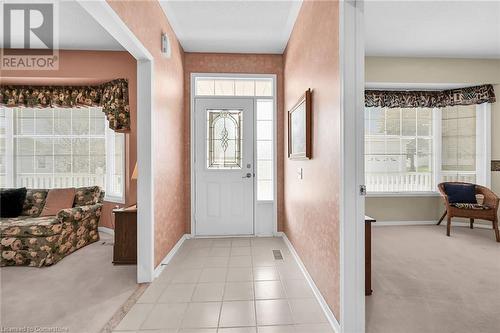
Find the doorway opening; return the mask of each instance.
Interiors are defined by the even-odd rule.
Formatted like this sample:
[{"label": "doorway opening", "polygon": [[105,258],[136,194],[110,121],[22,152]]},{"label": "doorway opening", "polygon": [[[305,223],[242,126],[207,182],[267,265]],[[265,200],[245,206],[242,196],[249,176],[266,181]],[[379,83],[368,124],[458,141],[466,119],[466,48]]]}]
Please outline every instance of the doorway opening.
[{"label": "doorway opening", "polygon": [[192,236],[213,236],[274,235],[277,231],[276,180],[277,176],[276,159],[276,134],[276,76],[263,74],[192,74],[191,79],[191,218]]}]

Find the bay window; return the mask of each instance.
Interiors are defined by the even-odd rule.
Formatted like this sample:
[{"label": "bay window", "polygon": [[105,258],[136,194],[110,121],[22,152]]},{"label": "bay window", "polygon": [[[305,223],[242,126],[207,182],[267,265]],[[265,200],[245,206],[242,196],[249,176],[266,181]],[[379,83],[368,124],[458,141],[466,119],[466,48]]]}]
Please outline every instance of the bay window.
[{"label": "bay window", "polygon": [[0,187],[52,188],[92,186],[97,185],[106,191],[106,200],[116,202],[124,202],[124,149],[125,151],[124,134],[115,132],[109,128],[105,115],[100,107],[58,108],[10,108],[2,107],[0,111],[0,122],[1,126],[0,141],[1,158],[0,163]]},{"label": "bay window", "polygon": [[490,181],[489,171],[490,141],[490,104],[450,106],[440,108],[411,108],[365,107],[365,179],[368,193],[418,193],[435,192],[438,183],[444,181],[461,181],[481,184],[488,186]]}]

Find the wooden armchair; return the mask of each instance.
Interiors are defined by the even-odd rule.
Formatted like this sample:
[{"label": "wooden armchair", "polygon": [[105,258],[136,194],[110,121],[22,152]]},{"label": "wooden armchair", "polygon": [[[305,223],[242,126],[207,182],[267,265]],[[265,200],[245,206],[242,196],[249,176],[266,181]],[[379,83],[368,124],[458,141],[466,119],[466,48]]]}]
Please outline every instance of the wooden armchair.
[{"label": "wooden armchair", "polygon": [[[450,236],[451,224],[451,219],[455,217],[470,218],[470,228],[473,229],[474,219],[479,219],[491,221],[495,233],[496,241],[500,243],[500,234],[498,224],[498,217],[497,213],[500,199],[496,194],[489,189],[480,185],[458,182],[451,182],[447,183],[440,183],[438,186],[439,190],[445,201],[446,210],[437,224],[438,226],[447,215],[447,236]],[[475,205],[467,204],[449,204],[448,196],[445,191],[445,184],[467,184],[475,186],[476,195],[480,195],[484,197],[482,204]]]}]

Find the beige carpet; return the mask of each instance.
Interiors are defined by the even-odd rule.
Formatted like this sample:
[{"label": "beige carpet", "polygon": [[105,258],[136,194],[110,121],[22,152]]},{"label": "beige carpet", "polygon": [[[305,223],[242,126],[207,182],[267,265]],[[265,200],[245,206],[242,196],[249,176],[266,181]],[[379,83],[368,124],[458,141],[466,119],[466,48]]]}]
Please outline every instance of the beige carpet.
[{"label": "beige carpet", "polygon": [[387,227],[373,227],[373,295],[366,298],[366,324],[368,333],[470,333],[500,333],[500,243],[495,243],[493,230],[477,229],[471,230],[465,227],[452,227],[452,237],[445,237],[445,226],[403,226]]},{"label": "beige carpet", "polygon": [[112,237],[106,234],[101,233],[101,240],[77,251],[53,266],[43,268],[21,267],[3,267],[0,271],[1,284],[0,293],[1,301],[0,316],[0,327],[19,327],[32,326],[68,328],[70,333],[83,332],[88,333],[99,332],[112,316],[136,289],[136,265],[116,266],[112,265]]}]

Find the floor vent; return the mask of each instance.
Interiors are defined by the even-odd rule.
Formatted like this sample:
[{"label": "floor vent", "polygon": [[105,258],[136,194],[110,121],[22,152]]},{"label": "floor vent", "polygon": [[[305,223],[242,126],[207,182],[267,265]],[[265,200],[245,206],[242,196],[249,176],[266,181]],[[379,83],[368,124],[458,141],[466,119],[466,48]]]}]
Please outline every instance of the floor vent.
[{"label": "floor vent", "polygon": [[280,250],[272,250],[273,254],[275,260],[283,260],[283,258],[282,254]]},{"label": "floor vent", "polygon": [[112,246],[115,244],[112,242],[103,241],[101,244],[101,245],[108,246]]}]

